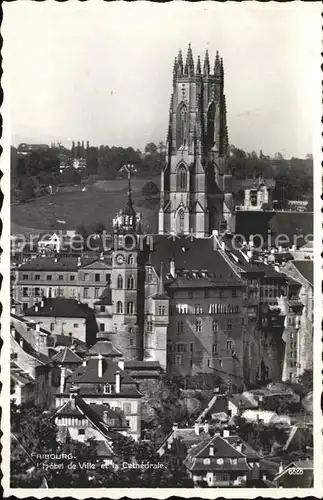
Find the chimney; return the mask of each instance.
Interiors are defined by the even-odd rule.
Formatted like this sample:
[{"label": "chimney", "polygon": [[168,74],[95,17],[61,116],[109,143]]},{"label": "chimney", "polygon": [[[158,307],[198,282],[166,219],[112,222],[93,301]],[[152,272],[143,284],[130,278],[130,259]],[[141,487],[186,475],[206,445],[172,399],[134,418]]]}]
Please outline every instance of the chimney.
[{"label": "chimney", "polygon": [[172,257],[172,260],[170,262],[170,274],[173,275],[171,276],[175,278],[176,277],[175,268],[175,263]]},{"label": "chimney", "polygon": [[178,423],[173,423],[172,430],[173,428],[173,432],[174,431],[178,429]]},{"label": "chimney", "polygon": [[209,425],[210,424],[206,423],[204,425],[204,433],[208,434],[209,430]]},{"label": "chimney", "polygon": [[81,265],[81,257],[78,257],[77,263],[77,267],[80,267]]},{"label": "chimney", "polygon": [[38,304],[36,304],[35,307],[35,312],[38,312],[39,308],[38,309]]},{"label": "chimney", "polygon": [[195,422],[194,426],[195,434],[198,435],[199,435],[200,429],[199,423]]},{"label": "chimney", "polygon": [[284,463],[280,462],[279,467],[279,472],[280,474],[283,470],[284,469],[283,464]]},{"label": "chimney", "polygon": [[70,389],[69,399],[70,399],[72,409],[73,408],[75,408],[76,404],[76,399],[78,395],[80,390],[78,386],[72,386]]},{"label": "chimney", "polygon": [[223,437],[226,438],[230,437],[230,431],[228,429],[224,429],[223,432]]},{"label": "chimney", "polygon": [[264,481],[267,480],[267,476],[264,474],[263,473],[262,478]]},{"label": "chimney", "polygon": [[44,304],[44,299],[42,299],[40,304],[41,308],[44,308],[45,302]]},{"label": "chimney", "polygon": [[219,231],[215,229],[216,230],[212,230],[212,236],[219,236]]},{"label": "chimney", "polygon": [[104,260],[104,254],[102,251],[100,254],[100,260]]},{"label": "chimney", "polygon": [[59,257],[55,256],[54,261],[56,264],[58,262],[58,258]]},{"label": "chimney", "polygon": [[103,422],[106,424],[108,424],[108,411],[104,411],[103,414]]},{"label": "chimney", "polygon": [[121,385],[120,373],[118,370],[115,374],[115,391],[118,395],[120,393]]},{"label": "chimney", "polygon": [[60,393],[62,393],[64,392],[65,382],[65,375],[66,371],[65,367],[61,367],[60,382]]},{"label": "chimney", "polygon": [[236,448],[238,452],[242,453],[242,443],[240,439],[238,440],[237,440],[236,444]]},{"label": "chimney", "polygon": [[123,371],[124,369],[124,359],[119,359],[118,361],[118,365],[119,369]]},{"label": "chimney", "polygon": [[83,359],[82,366],[85,367],[86,367],[87,363],[87,360],[85,359]]},{"label": "chimney", "polygon": [[11,330],[10,328],[11,334],[12,336],[16,336],[15,335],[16,330],[15,330],[14,326],[11,326]]},{"label": "chimney", "polygon": [[40,325],[41,324],[37,323],[35,328],[36,332],[40,332]]},{"label": "chimney", "polygon": [[102,378],[103,372],[103,359],[101,353],[99,353],[98,358],[98,377],[101,378]]},{"label": "chimney", "polygon": [[296,246],[294,243],[291,248],[291,251],[295,252],[296,250]]},{"label": "chimney", "polygon": [[11,314],[15,315],[16,313],[16,309],[14,305],[11,309]]}]

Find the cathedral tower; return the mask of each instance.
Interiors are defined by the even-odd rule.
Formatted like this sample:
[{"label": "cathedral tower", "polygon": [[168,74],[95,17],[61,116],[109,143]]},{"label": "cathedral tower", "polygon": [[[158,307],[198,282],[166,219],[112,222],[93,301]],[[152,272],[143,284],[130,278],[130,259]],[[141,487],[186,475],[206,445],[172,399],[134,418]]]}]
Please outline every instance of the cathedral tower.
[{"label": "cathedral tower", "polygon": [[197,237],[205,237],[211,234],[213,229],[223,230],[227,225],[231,210],[232,187],[231,176],[227,170],[228,137],[227,133],[223,62],[217,52],[214,63],[211,68],[208,51],[205,54],[203,66],[198,56],[195,66],[191,47],[189,44],[185,64],[180,50],[175,59],[173,73],[173,91],[171,96],[167,142],[166,164],[161,175],[161,195],[159,215],[159,234],[171,232],[182,234],[192,233]]}]

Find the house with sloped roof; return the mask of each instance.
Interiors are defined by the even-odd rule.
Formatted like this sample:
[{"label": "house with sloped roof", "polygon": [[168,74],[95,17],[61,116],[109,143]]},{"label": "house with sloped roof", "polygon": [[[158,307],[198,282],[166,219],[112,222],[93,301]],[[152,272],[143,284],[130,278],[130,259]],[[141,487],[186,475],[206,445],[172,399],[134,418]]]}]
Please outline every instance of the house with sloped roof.
[{"label": "house with sloped roof", "polygon": [[29,308],[25,309],[24,314],[26,319],[36,321],[53,334],[60,334],[76,338],[89,344],[94,341],[97,330],[97,326],[93,310],[89,306],[74,299],[61,297],[57,298],[43,298],[42,301]]},{"label": "house with sloped roof", "polygon": [[206,483],[209,487],[244,487],[248,479],[256,480],[260,478],[260,459],[262,458],[250,445],[245,442],[237,435],[231,435],[229,430],[224,430],[222,434],[216,434],[210,438],[192,446],[188,451],[184,464],[187,468],[190,476],[193,480],[196,486],[202,483]]},{"label": "house with sloped roof", "polygon": [[70,374],[62,365],[60,373],[60,383],[56,393],[56,408],[69,401],[71,387],[78,387],[78,393],[86,403],[109,404],[112,409],[122,410],[129,425],[129,435],[135,439],[139,439],[141,434],[141,394],[138,388],[138,383],[128,375],[124,369],[124,365],[122,359],[118,364],[110,357],[103,357],[100,353],[95,357],[91,357],[84,359],[82,365],[78,367]]},{"label": "house with sloped roof", "polygon": [[306,460],[295,460],[278,472],[278,474],[274,477],[273,481],[278,487],[283,488],[312,488],[314,483],[314,474],[313,459],[308,459]]},{"label": "house with sloped roof", "polygon": [[249,211],[262,210],[264,206],[268,210],[272,210],[272,194],[275,187],[275,180],[272,178],[265,178],[261,177],[255,178],[248,178],[240,180],[236,179],[235,182],[235,189],[238,191],[243,191],[244,197],[242,206],[237,206],[236,209],[244,210]]},{"label": "house with sloped roof", "polygon": [[174,423],[171,431],[168,435],[158,447],[157,452],[162,457],[167,450],[167,449],[171,449],[172,445],[175,441],[180,441],[186,446],[187,450],[193,446],[205,441],[209,440],[211,436],[210,431],[210,426],[206,423],[207,424],[202,424],[195,422],[194,426],[190,427],[180,428],[177,423]]},{"label": "house with sloped roof", "polygon": [[129,428],[126,418],[122,410],[111,408],[109,404],[92,403],[88,404],[85,400],[78,395],[78,388],[72,386],[70,392],[70,399],[58,408],[52,418],[53,418],[58,428],[58,440],[63,443],[69,438],[76,441],[84,442],[89,439],[94,439],[97,449],[97,458],[106,465],[112,464],[114,460],[113,444],[116,440],[120,439],[120,435],[128,436]]}]

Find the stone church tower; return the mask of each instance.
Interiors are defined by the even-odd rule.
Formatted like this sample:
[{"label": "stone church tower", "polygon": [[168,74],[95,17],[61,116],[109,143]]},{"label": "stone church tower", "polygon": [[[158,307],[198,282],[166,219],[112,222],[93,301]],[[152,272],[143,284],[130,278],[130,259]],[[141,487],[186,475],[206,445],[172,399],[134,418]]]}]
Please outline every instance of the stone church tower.
[{"label": "stone church tower", "polygon": [[173,92],[171,97],[167,143],[166,163],[161,176],[161,195],[159,215],[159,235],[171,232],[182,234],[192,233],[197,237],[205,237],[211,234],[213,229],[226,230],[232,209],[232,178],[227,169],[228,140],[226,120],[226,107],[224,91],[224,77],[223,62],[217,53],[211,69],[207,50],[202,68],[199,56],[195,67],[190,44],[184,65],[181,50],[175,60],[173,74]]}]

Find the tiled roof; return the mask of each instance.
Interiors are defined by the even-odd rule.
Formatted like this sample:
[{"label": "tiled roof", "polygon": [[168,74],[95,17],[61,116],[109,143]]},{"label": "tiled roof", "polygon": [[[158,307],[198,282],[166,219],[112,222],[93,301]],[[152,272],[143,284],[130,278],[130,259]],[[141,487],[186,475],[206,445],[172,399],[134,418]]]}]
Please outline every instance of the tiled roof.
[{"label": "tiled roof", "polygon": [[[203,441],[195,446],[191,447],[187,456],[187,465],[191,468],[188,464],[196,462],[194,459],[207,458],[215,459],[220,458],[226,459],[227,458],[245,459],[246,458],[254,460],[259,460],[261,457],[252,447],[243,441],[238,435],[226,437],[223,437],[219,435],[215,435],[206,441]],[[213,456],[210,455],[210,448],[213,447]],[[241,452],[238,448],[239,444],[241,447]]]},{"label": "tiled roof", "polygon": [[82,341],[77,338],[65,335],[59,334],[55,334],[53,335],[54,341],[54,346],[52,347],[61,346],[66,346],[68,347],[75,346],[75,352],[78,353],[82,353],[82,354],[87,352],[88,348],[85,342]]},{"label": "tiled roof", "polygon": [[[120,380],[121,390],[120,395],[130,392],[140,397],[140,395],[137,389],[137,382],[129,376],[126,372],[122,370],[111,360],[106,358],[102,360],[102,377],[98,377],[98,359],[91,358],[87,360],[86,366],[82,366],[76,369],[72,374],[69,381],[73,384],[79,385],[81,390],[81,394],[88,389],[93,391],[93,388],[88,388],[82,384],[99,384],[99,385],[108,383],[112,385],[113,389],[115,389],[115,376],[116,372],[120,372]],[[112,394],[116,394],[114,390]],[[132,392],[131,389],[135,389]]]},{"label": "tiled roof", "polygon": [[219,250],[214,249],[214,243],[213,239],[207,239],[203,238],[192,241],[186,238],[175,238],[175,242],[174,240],[162,235],[154,235],[153,242],[153,250],[151,254],[151,265],[156,269],[160,269],[160,263],[163,262],[163,270],[165,275],[170,274],[170,262],[173,258],[177,270],[185,270],[208,271],[216,282],[240,283],[239,278],[221,254]]},{"label": "tiled roof", "polygon": [[120,357],[122,356],[122,352],[113,346],[113,345],[111,341],[107,336],[110,334],[98,333],[97,336],[97,342],[90,348],[88,352],[89,356],[96,356],[100,354],[104,357]]},{"label": "tiled roof", "polygon": [[75,299],[72,299],[61,297],[57,298],[44,298],[44,307],[39,303],[30,308],[26,309],[24,312],[25,316],[65,317],[80,318],[86,318],[93,314],[93,310],[86,304],[79,302]]},{"label": "tiled roof", "polygon": [[79,261],[79,257],[67,257],[62,257],[57,258],[49,257],[39,257],[31,260],[23,264],[19,268],[19,270],[26,271],[65,271],[76,272],[80,268],[89,266],[92,264],[93,269],[97,267],[93,264],[97,261],[99,267],[103,265],[109,266],[111,261],[107,260],[102,261],[97,257],[86,257],[81,258],[80,262],[80,266],[78,265]]},{"label": "tiled roof", "polygon": [[[85,416],[100,432],[105,438],[112,439],[120,439],[120,434],[108,425],[103,422],[103,412],[107,411],[109,417],[120,421],[120,429],[124,427],[128,428],[123,420],[123,414],[110,409],[109,407],[103,405],[87,404],[81,397],[77,397],[73,403],[70,401],[66,403],[56,411],[54,417],[58,415],[65,416]],[[95,410],[95,406],[102,407],[101,413],[99,408]]]},{"label": "tiled roof", "polygon": [[303,277],[313,286],[313,261],[309,260],[295,260],[294,259],[293,264]]},{"label": "tiled roof", "polygon": [[68,347],[64,347],[64,348],[60,350],[57,354],[53,356],[52,360],[57,362],[58,363],[82,363],[82,358],[81,358],[73,351]]},{"label": "tiled roof", "polygon": [[257,407],[257,404],[255,404],[242,394],[235,394],[231,396],[230,396],[229,400],[237,407],[241,408],[242,409],[253,408]]}]

